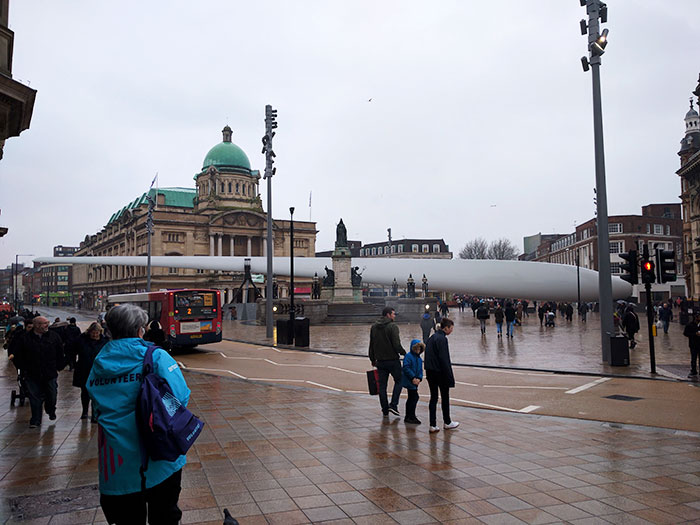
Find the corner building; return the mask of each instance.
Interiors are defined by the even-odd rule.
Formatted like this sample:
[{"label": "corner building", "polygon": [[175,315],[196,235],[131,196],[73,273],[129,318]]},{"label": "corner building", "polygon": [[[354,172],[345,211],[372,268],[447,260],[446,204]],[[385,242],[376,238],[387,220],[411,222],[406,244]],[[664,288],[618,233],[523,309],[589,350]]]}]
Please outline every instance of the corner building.
[{"label": "corner building", "polygon": [[[205,157],[201,171],[194,176],[195,188],[163,188],[149,190],[157,203],[153,216],[152,256],[267,256],[267,219],[259,192],[260,172],[251,169],[250,162],[244,151],[231,141],[232,131],[227,125],[223,130],[223,141],[211,148]],[[146,227],[148,209],[147,194],[145,193],[112,215],[100,232],[85,237],[75,256],[146,256],[148,239]],[[75,265],[73,271],[73,294],[88,307],[101,307],[107,295],[145,290],[147,278],[145,267],[107,265]],[[222,291],[222,301],[231,302],[235,291],[241,284],[244,275],[236,273],[187,269],[151,267],[151,290],[198,287],[215,288]],[[294,255],[298,257],[314,257],[317,230],[315,223],[294,220]],[[273,220],[273,256],[290,256],[289,220]],[[283,294],[287,293],[288,277],[281,277],[277,284]]]}]

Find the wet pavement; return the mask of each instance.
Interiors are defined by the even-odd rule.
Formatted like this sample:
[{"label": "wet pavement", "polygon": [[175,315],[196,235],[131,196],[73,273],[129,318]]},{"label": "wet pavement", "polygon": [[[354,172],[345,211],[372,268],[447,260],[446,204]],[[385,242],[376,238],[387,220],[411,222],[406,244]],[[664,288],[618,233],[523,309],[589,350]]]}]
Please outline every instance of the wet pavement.
[{"label": "wet pavement", "polygon": [[[455,329],[449,338],[452,361],[459,364],[598,374],[646,377],[652,377],[647,332],[646,318],[640,315],[641,331],[637,335],[638,346],[630,352],[630,366],[614,367],[602,361],[599,314],[589,314],[587,322],[581,322],[576,316],[571,324],[557,316],[555,327],[541,327],[537,316],[524,317],[522,326],[516,327],[513,339],[498,338],[493,317],[488,321],[486,337],[481,336],[478,320],[474,318],[470,310],[463,313],[451,309],[450,317],[455,323]],[[310,327],[310,349],[337,352],[367,356],[370,324],[342,326],[317,325]],[[683,327],[677,322],[672,322],[667,335],[661,329],[655,340],[655,357],[658,376],[685,380],[690,368],[690,356],[687,340],[682,334]],[[224,324],[224,337],[231,340],[270,345],[265,327],[227,320]],[[411,339],[422,337],[419,325],[399,323],[402,343],[406,349]]]},{"label": "wet pavement", "polygon": [[[206,428],[188,455],[180,501],[184,524],[221,524],[224,506],[243,523],[430,523],[499,524],[522,523],[700,523],[700,434],[456,407],[452,417],[461,423],[460,429],[429,434],[425,424],[414,428],[395,418],[377,418],[376,397],[275,385],[183,371],[192,391],[191,408],[205,420]],[[29,406],[10,408],[8,401],[0,411],[0,522],[42,524],[104,523],[94,490],[97,480],[97,426],[80,419],[79,390],[70,386],[70,372],[60,373],[58,419],[37,429],[28,429]],[[6,402],[15,384],[11,365],[3,365],[0,386]],[[417,413],[424,422],[428,412],[423,398]]]}]

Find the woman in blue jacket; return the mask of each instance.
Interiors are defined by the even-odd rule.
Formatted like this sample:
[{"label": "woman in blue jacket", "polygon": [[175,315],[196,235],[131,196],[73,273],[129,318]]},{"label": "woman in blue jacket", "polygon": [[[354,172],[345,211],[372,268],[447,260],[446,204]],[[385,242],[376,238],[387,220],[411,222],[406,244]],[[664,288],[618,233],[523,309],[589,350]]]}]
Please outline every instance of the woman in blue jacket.
[{"label": "woman in blue jacket", "polygon": [[[141,459],[135,411],[147,343],[142,339],[148,320],[147,314],[140,308],[129,303],[111,308],[105,319],[112,338],[97,355],[87,380],[87,387],[99,425],[98,446],[100,502],[107,521],[111,524],[145,525],[147,513],[150,523],[177,525],[181,517],[178,501],[181,488],[181,470],[187,461],[184,454],[174,461],[149,460],[146,472],[146,497],[141,493]],[[154,372],[165,379],[180,402],[185,406],[189,399],[190,391],[175,360],[161,348],[153,352]]]},{"label": "woman in blue jacket", "polygon": [[423,361],[420,356],[426,346],[418,339],[411,340],[410,351],[404,356],[402,371],[402,386],[407,389],[408,399],[406,403],[405,416],[404,422],[408,424],[414,424],[418,425],[422,422],[416,418],[415,411],[419,399],[418,390],[418,386],[423,378]]}]

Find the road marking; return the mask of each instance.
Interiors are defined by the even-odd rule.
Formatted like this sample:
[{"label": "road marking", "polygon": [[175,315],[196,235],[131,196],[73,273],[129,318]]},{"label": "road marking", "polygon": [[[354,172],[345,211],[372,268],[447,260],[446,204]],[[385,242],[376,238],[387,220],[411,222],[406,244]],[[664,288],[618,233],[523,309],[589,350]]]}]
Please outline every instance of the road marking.
[{"label": "road marking", "polygon": [[248,378],[248,380],[255,381],[279,382],[305,382],[304,380],[298,379],[289,379],[269,378]]},{"label": "road marking", "polygon": [[524,408],[520,410],[519,411],[519,412],[524,413],[529,413],[540,408],[540,406],[531,405],[529,406]]},{"label": "road marking", "polygon": [[567,390],[567,387],[557,387],[535,386],[530,386],[522,385],[524,386],[512,385],[483,385],[483,388],[497,388],[520,389],[532,389],[555,390]]},{"label": "road marking", "polygon": [[181,361],[177,361],[178,364],[180,368],[185,369],[188,367],[183,363]]},{"label": "road marking", "polygon": [[477,384],[463,382],[457,381],[455,381],[456,384],[475,387],[481,386]]},{"label": "road marking", "polygon": [[354,371],[332,366],[328,366],[325,368],[336,370],[353,374],[362,375],[364,375],[364,372],[360,372]]},{"label": "road marking", "polygon": [[570,390],[566,391],[565,394],[575,394],[593,387],[599,384],[609,380],[612,378],[599,378],[599,379]]},{"label": "road marking", "polygon": [[500,406],[482,403],[466,400],[456,398],[452,398],[451,401],[456,401],[464,403],[469,405],[473,405],[491,408],[511,412],[519,412],[519,410],[509,408]]},{"label": "road marking", "polygon": [[343,392],[343,390],[337,388],[322,384],[307,380],[305,383],[312,384],[312,385],[338,392]]},{"label": "road marking", "polygon": [[247,379],[246,377],[236,373],[230,370],[224,369],[214,369],[208,368],[194,367],[190,367],[189,370],[201,371],[210,372],[217,372],[228,373],[245,380]]}]

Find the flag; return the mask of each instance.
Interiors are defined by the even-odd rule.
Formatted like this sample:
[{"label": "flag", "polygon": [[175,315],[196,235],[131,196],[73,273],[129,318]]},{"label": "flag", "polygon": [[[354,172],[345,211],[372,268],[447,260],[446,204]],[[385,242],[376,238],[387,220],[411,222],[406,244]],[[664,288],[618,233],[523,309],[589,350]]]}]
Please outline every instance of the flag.
[{"label": "flag", "polygon": [[152,189],[158,178],[158,173],[156,173],[156,174],[150,185],[149,190]]},{"label": "flag", "polygon": [[310,190],[309,199],[309,207],[313,206],[312,205],[312,193]]}]

